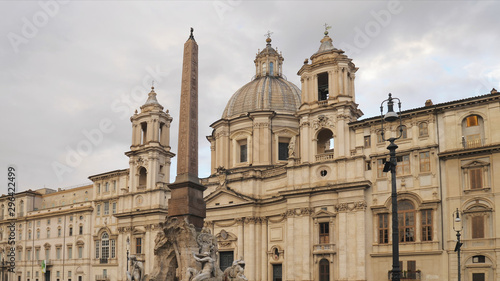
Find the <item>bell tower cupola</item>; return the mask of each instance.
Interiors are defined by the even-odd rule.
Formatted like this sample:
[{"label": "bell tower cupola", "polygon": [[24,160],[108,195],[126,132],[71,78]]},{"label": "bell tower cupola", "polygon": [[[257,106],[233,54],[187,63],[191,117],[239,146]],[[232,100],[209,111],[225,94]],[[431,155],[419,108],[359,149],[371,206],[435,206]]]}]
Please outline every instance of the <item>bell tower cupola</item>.
[{"label": "bell tower cupola", "polygon": [[263,50],[258,52],[254,61],[256,69],[256,78],[267,76],[275,76],[282,77],[282,68],[283,58],[280,52],[279,54],[276,47],[276,49],[271,46],[272,39],[270,37],[272,33],[268,32],[266,35],[267,37],[266,42],[266,46]]},{"label": "bell tower cupola", "polygon": [[165,186],[169,182],[171,159],[175,154],[170,151],[170,126],[172,118],[167,111],[163,111],[164,107],[159,103],[156,97],[157,95],[152,86],[147,99],[140,109],[140,114],[136,110],[134,115],[130,119],[132,123],[132,144],[129,152],[124,153],[129,157],[130,171],[130,191],[137,191],[145,189],[154,189],[160,186]]},{"label": "bell tower cupola", "polygon": [[317,52],[310,57],[310,63],[307,58],[298,73],[301,77],[302,87],[302,104],[306,107],[314,107],[314,105],[318,105],[348,102],[354,102],[355,98],[354,84],[355,74],[358,69],[347,55],[345,55],[343,50],[335,48],[328,32],[329,26],[326,26],[323,39]]}]

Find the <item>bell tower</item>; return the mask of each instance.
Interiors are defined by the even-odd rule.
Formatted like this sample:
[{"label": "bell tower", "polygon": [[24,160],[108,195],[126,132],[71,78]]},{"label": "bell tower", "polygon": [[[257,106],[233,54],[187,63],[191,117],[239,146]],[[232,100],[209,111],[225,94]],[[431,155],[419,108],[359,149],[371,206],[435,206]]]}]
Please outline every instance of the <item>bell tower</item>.
[{"label": "bell tower", "polygon": [[164,187],[169,182],[171,159],[175,154],[170,151],[170,125],[173,119],[168,113],[163,111],[163,106],[159,104],[156,97],[156,93],[152,87],[147,100],[140,108],[141,112],[136,112],[130,119],[132,123],[132,144],[129,152],[124,153],[129,157],[130,170],[129,187],[131,192],[135,192],[143,190],[150,190]]},{"label": "bell tower", "polygon": [[302,162],[319,162],[325,159],[333,160],[345,157],[349,157],[352,150],[348,123],[357,120],[362,114],[355,102],[355,93],[354,86],[355,74],[358,69],[344,51],[334,47],[332,40],[328,35],[329,26],[325,25],[326,29],[318,51],[305,61],[298,73],[301,78],[302,88],[301,99],[302,103],[298,112],[301,126],[301,137],[312,141],[302,141],[300,149]]},{"label": "bell tower", "polygon": [[317,104],[350,102],[354,102],[355,97],[354,88],[355,73],[358,69],[349,57],[345,55],[343,50],[338,49],[333,46],[332,39],[328,36],[328,32],[326,29],[324,38],[320,41],[321,43],[319,50],[310,57],[311,64],[307,58],[298,73],[301,77],[302,87],[302,105],[309,108],[313,105]]}]

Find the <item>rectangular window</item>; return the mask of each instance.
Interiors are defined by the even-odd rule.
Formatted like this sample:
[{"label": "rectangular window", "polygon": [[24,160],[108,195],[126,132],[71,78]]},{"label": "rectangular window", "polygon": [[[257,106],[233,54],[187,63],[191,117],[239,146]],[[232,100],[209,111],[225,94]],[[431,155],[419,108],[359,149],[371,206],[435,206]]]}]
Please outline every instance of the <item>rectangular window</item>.
[{"label": "rectangular window", "polygon": [[142,238],[136,238],[136,254],[141,254],[142,252]]},{"label": "rectangular window", "polygon": [[377,134],[377,143],[383,143],[384,141],[382,134],[382,131],[378,131]]},{"label": "rectangular window", "polygon": [[283,161],[288,160],[289,155],[288,154],[288,146],[289,144],[285,142],[279,142],[279,154],[278,157],[280,158],[278,159]]},{"label": "rectangular window", "polygon": [[415,213],[412,211],[406,211],[398,213],[399,234],[399,238],[400,242],[414,242],[415,240]]},{"label": "rectangular window", "polygon": [[111,258],[115,258],[116,248],[116,241],[114,239],[110,240],[111,242]]},{"label": "rectangular window", "polygon": [[378,215],[379,221],[379,243],[384,244],[390,243],[389,242],[389,214],[380,214]]},{"label": "rectangular window", "polygon": [[430,154],[428,150],[427,152],[423,152],[419,153],[420,165],[420,172],[430,172]]},{"label": "rectangular window", "polygon": [[479,216],[472,216],[472,238],[474,239],[479,238],[483,238],[485,237],[484,232],[484,217],[481,215],[477,215]]},{"label": "rectangular window", "polygon": [[68,247],[68,259],[72,259],[72,247]]},{"label": "rectangular window", "polygon": [[247,162],[247,144],[245,143],[246,144],[241,144],[240,147],[240,162]]},{"label": "rectangular window", "polygon": [[232,265],[234,259],[234,255],[233,251],[221,251],[219,252],[220,258],[220,268],[223,272],[226,268],[233,266]]},{"label": "rectangular window", "polygon": [[417,278],[416,273],[416,261],[407,261],[407,273],[406,278],[412,279],[416,279]]},{"label": "rectangular window", "polygon": [[70,222],[74,221],[73,220],[73,216],[68,217],[70,218]]},{"label": "rectangular window", "polygon": [[61,248],[56,248],[56,259],[59,259],[57,260],[61,259]]},{"label": "rectangular window", "polygon": [[58,227],[58,237],[61,237],[61,232],[62,232],[60,227],[59,229]]},{"label": "rectangular window", "polygon": [[45,259],[48,260],[50,259],[50,249],[46,249],[45,252]]},{"label": "rectangular window", "polygon": [[50,229],[47,229],[47,238],[50,238]]},{"label": "rectangular window", "polygon": [[487,280],[485,278],[485,273],[472,273],[472,281],[483,281]]},{"label": "rectangular window", "polygon": [[78,258],[81,259],[83,258],[83,248],[84,247],[80,246],[78,248]]},{"label": "rectangular window", "polygon": [[469,169],[470,185],[470,189],[480,189],[483,187],[482,184],[482,168],[476,168],[472,169]]},{"label": "rectangular window", "polygon": [[423,210],[421,214],[422,214],[422,241],[432,241],[432,210]]},{"label": "rectangular window", "polygon": [[72,277],[72,272],[70,271],[68,271],[68,277]]},{"label": "rectangular window", "polygon": [[329,224],[328,222],[324,222],[319,224],[319,243],[322,244],[329,244]]},{"label": "rectangular window", "polygon": [[371,136],[364,136],[364,148],[370,148],[371,146]]},{"label": "rectangular window", "polygon": [[112,214],[116,214],[116,208],[117,204],[118,203],[114,202],[112,204]]},{"label": "rectangular window", "polygon": [[40,249],[36,249],[35,252],[35,260],[39,261],[40,259]]},{"label": "rectangular window", "polygon": [[100,184],[97,184],[97,193],[100,193],[101,191]]},{"label": "rectangular window", "polygon": [[30,261],[31,259],[31,250],[28,250],[27,253],[27,260]]},{"label": "rectangular window", "polygon": [[396,156],[397,161],[396,172],[397,175],[406,175],[410,174],[410,156],[408,155],[402,155],[400,156]]},{"label": "rectangular window", "polygon": [[50,225],[50,219],[47,219],[47,225]]},{"label": "rectangular window", "polygon": [[382,177],[386,177],[386,174],[388,173],[383,172],[384,167],[386,162],[386,159],[377,159],[377,177],[381,178]]},{"label": "rectangular window", "polygon": [[99,213],[101,213],[100,209],[101,211],[101,205],[99,205],[101,204],[97,205],[97,211],[96,215],[98,216],[102,215]]},{"label": "rectangular window", "polygon": [[109,215],[109,202],[105,202],[104,205],[104,215]]},{"label": "rectangular window", "polygon": [[105,184],[105,192],[109,192],[109,184],[107,181]]},{"label": "rectangular window", "polygon": [[478,116],[476,115],[471,116],[467,117],[466,121],[466,125],[467,127],[478,126],[479,124],[478,120]]},{"label": "rectangular window", "polygon": [[79,227],[79,235],[83,235],[83,227],[81,224]]},{"label": "rectangular window", "polygon": [[69,229],[69,236],[72,236],[73,234],[73,229],[71,226]]},{"label": "rectangular window", "polygon": [[371,170],[371,161],[365,161],[365,171],[367,171]]},{"label": "rectangular window", "polygon": [[116,180],[114,180],[113,183],[113,191],[116,191]]},{"label": "rectangular window", "polygon": [[419,135],[420,137],[427,136],[428,136],[428,124],[426,122],[422,122],[418,124],[419,128]]},{"label": "rectangular window", "polygon": [[99,241],[96,241],[95,244],[95,258],[99,258],[99,252],[100,248]]}]

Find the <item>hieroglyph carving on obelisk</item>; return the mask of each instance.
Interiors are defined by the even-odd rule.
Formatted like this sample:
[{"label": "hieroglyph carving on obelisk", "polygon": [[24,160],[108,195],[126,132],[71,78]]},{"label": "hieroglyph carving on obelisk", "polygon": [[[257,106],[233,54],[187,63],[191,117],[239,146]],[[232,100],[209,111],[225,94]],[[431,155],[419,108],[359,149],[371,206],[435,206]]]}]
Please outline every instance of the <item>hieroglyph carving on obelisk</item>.
[{"label": "hieroglyph carving on obelisk", "polygon": [[181,92],[181,100],[179,126],[179,142],[177,166],[177,175],[176,182],[190,181],[199,183],[198,174],[198,46],[192,34],[193,30],[191,28],[191,35],[184,45],[184,53]]}]

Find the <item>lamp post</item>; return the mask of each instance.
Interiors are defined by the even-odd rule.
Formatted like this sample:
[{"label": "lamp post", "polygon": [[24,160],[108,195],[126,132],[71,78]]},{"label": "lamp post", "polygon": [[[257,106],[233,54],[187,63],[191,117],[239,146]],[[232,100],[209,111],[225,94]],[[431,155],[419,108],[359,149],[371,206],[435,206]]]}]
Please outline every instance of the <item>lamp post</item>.
[{"label": "lamp post", "polygon": [[460,233],[463,228],[462,222],[460,216],[460,212],[457,207],[457,209],[453,214],[454,221],[453,222],[453,228],[455,232],[456,230],[457,241],[454,252],[457,252],[458,266],[458,281],[461,281],[461,274],[460,255],[461,247],[463,244],[460,239],[461,235],[461,233]]},{"label": "lamp post", "polygon": [[[388,98],[382,102],[380,107],[381,115],[381,136],[384,141],[389,141],[390,145],[386,148],[390,151],[390,160],[385,163],[383,171],[386,172],[391,172],[391,178],[392,184],[391,188],[392,210],[392,240],[393,256],[392,279],[394,281],[399,281],[401,271],[399,263],[399,236],[398,217],[397,198],[396,175],[396,167],[397,163],[396,154],[396,150],[398,147],[394,142],[401,137],[403,132],[401,114],[401,103],[399,98],[393,98],[391,93],[389,93]],[[400,119],[399,134],[395,137],[391,137],[387,140],[384,136],[384,122],[392,122]],[[394,100],[398,100],[399,113],[394,112]],[[387,103],[387,113],[383,115],[383,107],[384,103]]]},{"label": "lamp post", "polygon": [[128,236],[127,237],[127,241],[126,239],[127,246],[126,244],[127,256],[127,273],[129,270],[129,254],[130,244],[130,240]]}]

